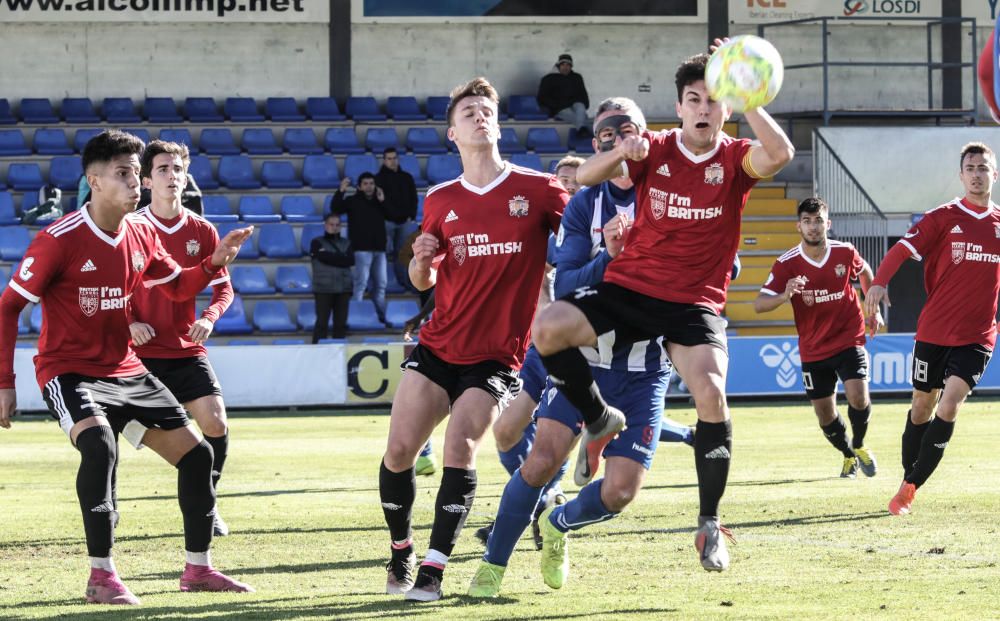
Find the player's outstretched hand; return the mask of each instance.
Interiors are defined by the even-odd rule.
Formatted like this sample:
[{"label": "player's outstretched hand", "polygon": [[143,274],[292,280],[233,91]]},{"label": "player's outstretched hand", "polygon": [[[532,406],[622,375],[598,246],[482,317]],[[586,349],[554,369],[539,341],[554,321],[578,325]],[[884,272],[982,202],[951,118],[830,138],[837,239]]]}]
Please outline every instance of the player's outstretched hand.
[{"label": "player's outstretched hand", "polygon": [[155,337],[155,331],[151,325],[140,322],[133,322],[129,327],[133,344],[137,346],[143,346]]},{"label": "player's outstretched hand", "polygon": [[430,268],[433,260],[438,251],[439,243],[436,237],[427,233],[422,233],[415,238],[412,247],[414,255],[414,260],[419,268],[425,270]]},{"label": "player's outstretched hand", "polygon": [[728,36],[723,38],[718,38],[714,39],[713,43],[709,47],[709,54],[713,53],[720,47],[729,41],[730,39]]},{"label": "player's outstretched hand", "polygon": [[865,324],[868,329],[870,337],[873,339],[885,324],[882,316],[880,312],[876,311],[873,315],[867,315],[865,319]]},{"label": "player's outstretched hand", "polygon": [[618,146],[619,153],[624,159],[638,161],[644,160],[648,156],[650,145],[647,139],[638,135],[630,135],[623,139]]},{"label": "player's outstretched hand", "polygon": [[800,294],[807,282],[806,277],[800,275],[790,279],[789,280],[786,285],[785,294],[789,300],[796,294]]},{"label": "player's outstretched hand", "polygon": [[253,233],[254,228],[252,225],[247,227],[232,230],[224,237],[220,241],[211,257],[211,263],[217,267],[223,267],[233,261],[242,245]]},{"label": "player's outstretched hand", "polygon": [[607,251],[609,255],[612,259],[618,256],[623,249],[626,235],[631,227],[631,222],[626,214],[617,214],[606,223],[603,230],[603,234]]},{"label": "player's outstretched hand", "polygon": [[884,301],[887,307],[891,306],[886,288],[880,285],[871,285],[865,295],[864,308],[866,316],[873,316],[881,310],[880,304]]},{"label": "player's outstretched hand", "polygon": [[0,389],[0,427],[9,429],[11,426],[11,420],[16,410],[16,389]]},{"label": "player's outstretched hand", "polygon": [[209,338],[214,328],[214,322],[204,317],[203,317],[192,323],[188,334],[193,343],[201,344]]}]

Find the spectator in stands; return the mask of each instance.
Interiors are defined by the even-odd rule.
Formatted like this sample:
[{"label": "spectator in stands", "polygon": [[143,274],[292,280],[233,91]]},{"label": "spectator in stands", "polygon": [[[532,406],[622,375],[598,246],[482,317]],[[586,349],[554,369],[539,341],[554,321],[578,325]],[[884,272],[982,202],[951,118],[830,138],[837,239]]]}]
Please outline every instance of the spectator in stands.
[{"label": "spectator in stands", "polygon": [[558,58],[553,70],[542,78],[538,90],[537,99],[540,107],[547,110],[551,116],[572,124],[578,135],[590,137],[590,131],[586,113],[589,106],[589,97],[582,76],[573,71],[573,60],[570,54],[562,54]]},{"label": "spectator in stands", "polygon": [[586,161],[580,157],[568,155],[559,160],[557,164],[555,173],[557,178],[570,195],[573,196],[581,187],[576,178],[576,174],[577,168]]},{"label": "spectator in stands", "polygon": [[332,312],[333,322],[333,338],[345,338],[353,279],[351,269],[355,264],[354,252],[349,241],[341,236],[341,225],[340,216],[330,212],[324,218],[324,234],[312,240],[310,250],[312,261],[313,290],[315,299],[316,317],[312,338],[313,345],[327,337],[329,320]]},{"label": "spectator in stands", "polygon": [[339,215],[344,213],[348,214],[348,236],[355,255],[353,291],[353,299],[361,302],[368,285],[369,277],[373,277],[374,283],[372,296],[379,320],[385,323],[386,300],[385,295],[387,281],[385,209],[383,205],[385,198],[383,190],[376,186],[374,175],[367,171],[359,176],[357,191],[352,195],[345,198],[345,193],[351,186],[351,179],[346,177],[342,180],[340,187],[333,197],[331,207],[332,212]]},{"label": "spectator in stands", "polygon": [[61,206],[61,201],[62,193],[59,188],[51,184],[46,184],[41,187],[38,192],[38,204],[23,213],[21,219],[22,224],[28,225],[48,223],[62,216],[63,212]]},{"label": "spectator in stands", "polygon": [[385,227],[388,245],[386,249],[389,258],[394,261],[403,243],[406,232],[405,223],[416,221],[417,209],[417,192],[413,177],[408,173],[400,169],[399,153],[395,147],[388,147],[383,152],[382,165],[375,177],[375,185],[384,192]]}]

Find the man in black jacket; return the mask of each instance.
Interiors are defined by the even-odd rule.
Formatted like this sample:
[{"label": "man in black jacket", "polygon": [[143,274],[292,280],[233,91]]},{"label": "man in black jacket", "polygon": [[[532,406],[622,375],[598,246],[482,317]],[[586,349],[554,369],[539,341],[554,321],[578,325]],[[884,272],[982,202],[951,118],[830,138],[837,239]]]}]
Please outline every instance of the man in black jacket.
[{"label": "man in black jacket", "polygon": [[374,175],[368,171],[359,175],[357,191],[349,197],[345,197],[346,190],[350,188],[351,180],[345,177],[331,202],[332,214],[348,214],[348,237],[355,254],[355,262],[353,276],[353,300],[361,301],[368,286],[369,276],[373,277],[374,283],[372,297],[379,320],[385,323],[386,302],[385,295],[387,281],[386,260],[385,196],[381,188],[376,187]]},{"label": "man in black jacket", "polygon": [[586,112],[589,107],[589,97],[581,75],[573,71],[573,60],[570,54],[561,54],[558,59],[553,71],[543,77],[540,83],[537,98],[539,106],[548,111],[550,115],[563,121],[571,123],[578,133],[587,132],[589,128]]},{"label": "man in black jacket", "polygon": [[328,213],[324,220],[324,235],[314,238],[311,243],[310,252],[312,263],[313,290],[316,310],[316,318],[311,343],[316,344],[319,340],[327,337],[331,311],[333,318],[333,338],[344,338],[346,334],[346,327],[353,282],[351,270],[355,263],[354,253],[349,241],[341,236],[341,223],[339,214]]},{"label": "man in black jacket", "polygon": [[387,147],[383,153],[383,163],[375,178],[376,187],[382,189],[385,199],[383,203],[386,219],[387,251],[390,262],[394,262],[407,234],[405,224],[416,220],[417,210],[417,191],[413,177],[405,171],[400,169],[399,153],[395,147]]}]

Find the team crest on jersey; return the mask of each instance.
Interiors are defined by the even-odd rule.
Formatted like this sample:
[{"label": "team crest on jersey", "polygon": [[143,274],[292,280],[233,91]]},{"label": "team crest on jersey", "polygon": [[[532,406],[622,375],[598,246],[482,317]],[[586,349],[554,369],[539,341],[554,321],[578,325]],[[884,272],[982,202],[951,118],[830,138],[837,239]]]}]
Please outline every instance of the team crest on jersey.
[{"label": "team crest on jersey", "polygon": [[658,220],[662,218],[666,212],[666,205],[667,193],[661,190],[654,188],[650,188],[649,192],[650,204],[652,213],[655,219]]},{"label": "team crest on jersey", "polygon": [[99,287],[79,287],[79,292],[78,299],[81,310],[86,316],[90,317],[94,315],[98,309],[99,305]]},{"label": "team crest on jersey", "polygon": [[724,180],[724,173],[722,165],[719,163],[714,163],[705,168],[705,183],[712,185],[721,185]]},{"label": "team crest on jersey", "polygon": [[463,264],[467,256],[467,248],[464,234],[448,238],[452,246],[453,255],[456,261],[459,265]]},{"label": "team crest on jersey", "polygon": [[198,256],[201,249],[199,241],[195,239],[191,239],[186,242],[186,252],[188,256]]},{"label": "team crest on jersey", "polygon": [[524,217],[528,215],[529,203],[527,199],[523,196],[517,195],[512,198],[509,202],[509,212],[511,217]]},{"label": "team crest on jersey", "polygon": [[808,306],[812,306],[815,301],[815,294],[813,290],[803,290],[801,292],[802,302]]},{"label": "team crest on jersey", "polygon": [[953,263],[957,265],[962,262],[965,254],[965,242],[952,242],[951,247],[951,258]]},{"label": "team crest on jersey", "polygon": [[845,265],[841,264],[837,264],[834,270],[836,277],[843,277],[846,273],[846,269]]},{"label": "team crest on jersey", "polygon": [[137,250],[132,253],[131,257],[132,265],[135,271],[141,272],[145,266],[145,257],[141,251]]}]

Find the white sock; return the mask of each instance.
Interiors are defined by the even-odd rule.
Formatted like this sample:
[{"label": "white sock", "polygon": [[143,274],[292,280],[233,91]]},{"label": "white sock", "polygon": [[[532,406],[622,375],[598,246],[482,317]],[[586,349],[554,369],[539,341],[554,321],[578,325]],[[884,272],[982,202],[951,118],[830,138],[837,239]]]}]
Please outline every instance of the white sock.
[{"label": "white sock", "polygon": [[88,557],[89,559],[91,568],[101,569],[109,572],[113,574],[117,574],[113,559],[110,557]]},{"label": "white sock", "polygon": [[433,566],[437,566],[443,569],[448,564],[449,557],[441,552],[433,549],[429,549],[426,554],[424,562]]},{"label": "white sock", "polygon": [[186,551],[186,560],[189,564],[207,567],[211,567],[210,555],[210,551],[206,551],[201,553]]}]

